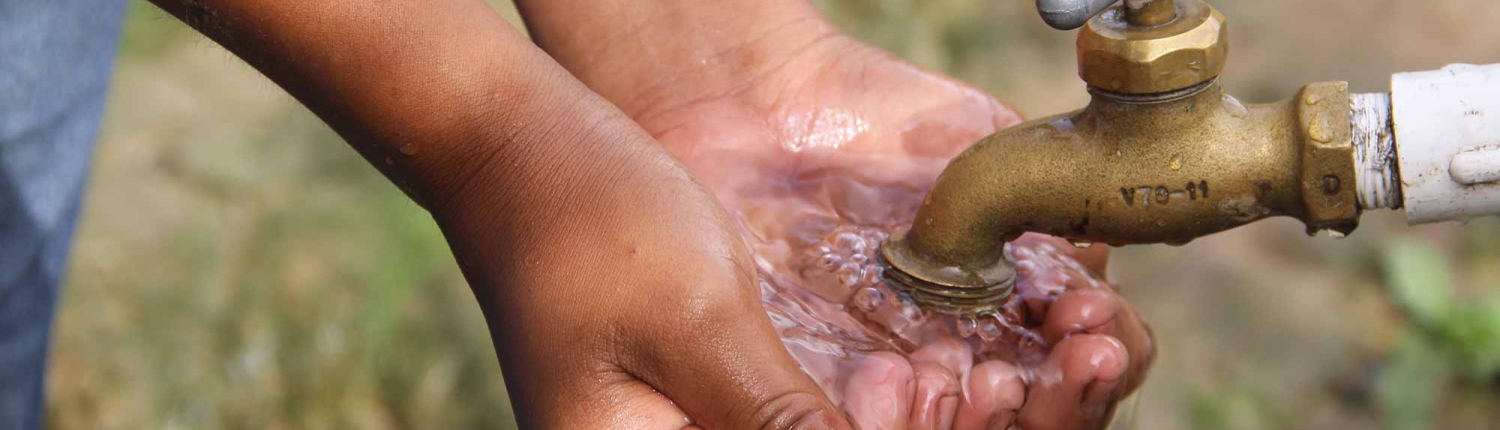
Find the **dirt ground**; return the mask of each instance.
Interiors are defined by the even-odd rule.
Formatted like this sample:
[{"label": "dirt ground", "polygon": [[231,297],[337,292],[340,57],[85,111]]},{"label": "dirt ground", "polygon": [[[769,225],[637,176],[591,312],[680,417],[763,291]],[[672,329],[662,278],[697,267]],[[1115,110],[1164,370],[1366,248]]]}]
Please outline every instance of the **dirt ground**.
[{"label": "dirt ground", "polygon": [[[502,378],[478,310],[430,218],[387,183],[306,110],[235,58],[138,0],[133,1],[55,337],[49,388],[49,427],[61,429],[328,428],[515,428]],[[1371,213],[1355,236],[1341,240],[1307,237],[1297,221],[1273,220],[1179,247],[1149,246],[1118,250],[1110,273],[1156,330],[1161,352],[1140,407],[1139,429],[1345,429],[1385,428],[1500,429],[1500,384],[1493,373],[1500,360],[1500,322],[1492,326],[1412,312],[1412,303],[1431,296],[1454,302],[1449,313],[1480,322],[1500,320],[1500,308],[1463,307],[1500,298],[1500,221],[1405,228],[1400,213]],[[1230,20],[1233,50],[1223,84],[1246,101],[1274,101],[1310,81],[1349,80],[1357,92],[1385,91],[1392,72],[1434,69],[1453,62],[1500,63],[1500,3],[1488,0],[1213,0]],[[979,85],[1032,117],[1073,109],[1088,100],[1074,68],[1073,34],[1047,29],[1035,15],[1033,2],[1020,0],[821,0],[816,2],[853,33],[913,61]]]}]

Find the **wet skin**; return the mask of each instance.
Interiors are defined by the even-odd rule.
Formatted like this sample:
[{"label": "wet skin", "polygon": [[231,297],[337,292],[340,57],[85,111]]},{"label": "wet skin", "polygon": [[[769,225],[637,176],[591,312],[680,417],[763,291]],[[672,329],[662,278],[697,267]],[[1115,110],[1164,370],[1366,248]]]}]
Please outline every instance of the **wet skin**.
[{"label": "wet skin", "polygon": [[[669,8],[650,2],[607,2],[593,11],[611,18],[585,30],[553,31],[534,25],[531,29],[543,47],[585,82],[625,110],[693,171],[746,227],[750,235],[773,239],[797,236],[811,218],[832,225],[894,226],[909,221],[923,193],[949,159],[983,136],[1021,121],[1015,112],[982,93],[953,80],[920,69],[844,35],[805,2],[676,2]],[[845,411],[861,429],[967,429],[1006,428],[1012,423],[1029,430],[1094,428],[1103,424],[1113,403],[1138,387],[1155,354],[1149,330],[1112,285],[1090,280],[1104,269],[1107,250],[1100,245],[1082,251],[1056,238],[1028,235],[1020,242],[1027,247],[1048,246],[1084,265],[1076,274],[1063,269],[1031,274],[1023,266],[1021,277],[1070,279],[1060,291],[1023,293],[1027,327],[1042,335],[1050,352],[1036,364],[990,360],[974,363],[968,345],[957,341],[934,341],[907,355],[880,353],[860,358],[861,362],[809,366],[810,358],[799,355],[816,380],[841,381]],[[522,2],[524,12],[540,14],[557,3]]]},{"label": "wet skin", "polygon": [[760,302],[749,255],[726,210],[687,169],[636,123],[578,80],[480,0],[152,0],[156,4],[226,47],[306,105],[377,168],[432,213],[485,314],[521,429],[847,429],[851,427],[783,347]]},{"label": "wet skin", "polygon": [[[962,145],[1017,120],[1012,112],[973,90],[906,65],[843,36],[803,0],[709,1],[540,0],[519,2],[537,45],[512,29],[481,0],[151,0],[247,61],[321,117],[373,165],[432,213],[487,318],[521,427],[550,429],[847,429],[851,426],[783,346],[759,299],[754,263],[727,206],[750,220],[756,210],[794,220],[810,198],[788,191],[785,179],[820,169],[846,168],[866,183],[925,184]],[[884,408],[850,403],[856,419],[870,427],[942,424],[945,414],[912,414],[910,402],[935,398],[940,411],[954,410],[954,428],[1012,416],[1036,429],[1088,421],[1077,405],[1106,388],[1117,364],[1127,363],[1130,376],[1149,363],[1149,337],[1127,306],[1108,290],[1092,299],[1106,313],[1045,312],[1060,303],[1038,297],[1032,315],[1066,314],[1051,336],[1063,338],[1043,363],[1064,377],[1034,381],[1019,404],[1014,366],[986,360],[969,369],[970,401],[954,403],[951,380],[965,381],[960,369],[878,354],[849,368],[827,367],[860,394],[889,401]],[[856,139],[826,150],[786,152],[781,142],[819,148],[842,138],[817,131],[853,118],[868,124]],[[894,200],[875,208],[843,205],[871,200],[830,201],[812,199],[854,217],[887,216],[915,205]],[[1102,249],[1079,258],[1103,264]],[[1082,362],[1092,371],[1068,372]]]}]

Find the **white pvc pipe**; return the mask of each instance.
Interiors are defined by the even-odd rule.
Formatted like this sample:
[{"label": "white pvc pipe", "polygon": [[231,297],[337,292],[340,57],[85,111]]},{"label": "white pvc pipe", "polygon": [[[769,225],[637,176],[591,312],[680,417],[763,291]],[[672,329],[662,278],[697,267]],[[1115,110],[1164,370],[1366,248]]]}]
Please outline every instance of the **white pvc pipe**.
[{"label": "white pvc pipe", "polygon": [[1390,102],[1395,135],[1395,154],[1399,164],[1400,192],[1409,223],[1414,224],[1454,220],[1462,221],[1475,217],[1500,214],[1500,65],[1453,65],[1437,71],[1398,74],[1393,76]]},{"label": "white pvc pipe", "polygon": [[1500,149],[1493,145],[1465,151],[1455,155],[1450,164],[1449,173],[1455,181],[1465,185],[1479,185],[1489,183],[1500,182]]}]

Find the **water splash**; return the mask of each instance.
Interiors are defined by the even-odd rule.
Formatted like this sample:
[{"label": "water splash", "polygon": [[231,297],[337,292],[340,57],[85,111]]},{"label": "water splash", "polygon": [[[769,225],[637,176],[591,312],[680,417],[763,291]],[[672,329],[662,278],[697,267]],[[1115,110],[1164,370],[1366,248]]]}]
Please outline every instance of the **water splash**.
[{"label": "water splash", "polygon": [[792,240],[749,234],[760,271],[763,303],[784,340],[805,365],[817,360],[847,360],[885,351],[908,355],[922,347],[943,339],[958,339],[970,345],[975,359],[1001,358],[1025,365],[1040,363],[1049,349],[1032,315],[1031,302],[1052,302],[1072,287],[1105,288],[1110,287],[1053,243],[1007,246],[1006,254],[1015,260],[1019,277],[1016,292],[998,313],[967,318],[923,312],[910,297],[890,286],[876,257],[880,244],[894,228],[836,225],[826,231],[822,238],[798,245]]},{"label": "water splash", "polygon": [[[899,357],[912,365],[933,364],[934,357],[971,363],[963,366],[944,365],[955,373],[965,399],[969,395],[968,374],[972,364],[1002,362],[1015,366],[1026,381],[1061,378],[1057,369],[1042,366],[1053,348],[1040,331],[1046,307],[1070,288],[1112,288],[1069,255],[1086,243],[1071,244],[1064,241],[1029,241],[1007,244],[1004,255],[1018,266],[1016,293],[994,313],[965,319],[921,310],[912,299],[887,281],[877,253],[890,234],[909,225],[927,190],[926,181],[910,184],[877,183],[844,170],[818,170],[769,189],[738,190],[732,196],[737,224],[751,248],[759,276],[762,303],[788,351],[839,408],[856,404],[867,412],[873,400],[849,391],[853,371]],[[816,138],[788,144],[803,150],[841,140]]]}]

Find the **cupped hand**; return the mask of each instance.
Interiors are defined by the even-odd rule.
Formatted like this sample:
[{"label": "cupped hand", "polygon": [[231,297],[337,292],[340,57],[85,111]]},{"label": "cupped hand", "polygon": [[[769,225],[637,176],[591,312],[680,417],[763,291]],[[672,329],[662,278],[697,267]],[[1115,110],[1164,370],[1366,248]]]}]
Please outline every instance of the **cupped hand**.
[{"label": "cupped hand", "polygon": [[[922,196],[949,159],[980,138],[1021,120],[1015,112],[963,83],[920,69],[843,34],[805,1],[609,3],[561,22],[549,18],[559,13],[543,3],[522,5],[537,41],[592,88],[621,107],[681,160],[732,212],[754,245],[760,266],[772,272],[795,272],[796,258],[840,225],[890,229],[910,222]],[[853,362],[822,366],[802,362],[861,428],[1007,428],[1009,422],[1029,430],[1097,428],[1105,423],[1115,402],[1138,387],[1155,354],[1150,332],[1112,285],[1094,280],[1103,270],[1107,252],[1102,246],[1081,250],[1056,238],[1028,235],[1016,244],[1022,265],[1020,325],[1038,334],[1045,354],[1032,362],[1004,355],[974,362],[974,343],[954,337],[930,337],[897,353],[860,354]],[[804,283],[828,303],[846,303],[855,290],[839,283]],[[1050,258],[1081,262],[1073,266],[1028,272],[1027,260]]]},{"label": "cupped hand", "polygon": [[521,427],[545,429],[849,429],[848,423],[782,346],[760,303],[751,257],[725,209],[690,173],[637,125],[581,86],[557,85],[547,94],[569,98],[584,107],[541,119],[531,129],[547,133],[544,142],[577,142],[589,152],[536,147],[541,163],[517,164],[503,154],[489,159],[484,166],[513,173],[511,182],[472,182],[455,193],[461,205],[449,204],[433,210],[485,312]]}]

